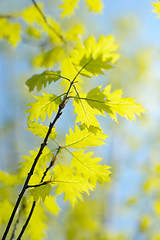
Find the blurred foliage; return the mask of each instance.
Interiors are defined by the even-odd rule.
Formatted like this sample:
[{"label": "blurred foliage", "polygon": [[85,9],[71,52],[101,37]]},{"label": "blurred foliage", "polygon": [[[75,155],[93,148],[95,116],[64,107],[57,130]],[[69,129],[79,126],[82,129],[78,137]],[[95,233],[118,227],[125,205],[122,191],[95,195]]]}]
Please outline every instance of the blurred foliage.
[{"label": "blurred foliage", "polygon": [[[84,202],[79,202],[73,210],[66,204],[59,217],[53,220],[46,212],[47,207],[55,216],[60,209],[53,198],[53,206],[48,199],[48,205],[39,205],[29,226],[27,239],[41,239],[41,236],[45,236],[45,231],[37,231],[36,226],[39,225],[39,229],[45,229],[49,226],[50,231],[56,239],[79,240],[95,239],[106,240],[123,240],[128,239],[139,240],[160,240],[159,224],[160,216],[160,196],[159,191],[160,177],[159,154],[158,143],[159,145],[159,134],[157,130],[159,125],[159,117],[155,117],[153,112],[148,109],[149,113],[135,124],[137,129],[130,127],[119,119],[119,126],[109,121],[103,125],[107,130],[110,129],[110,135],[114,134],[114,138],[107,148],[103,152],[111,151],[106,154],[106,162],[112,166],[112,182],[106,187],[96,192],[91,199],[86,198]],[[22,68],[20,76],[13,76],[13,80],[17,77],[16,94],[12,96],[10,107],[14,106],[20,103],[19,108],[11,114],[7,120],[5,119],[0,130],[2,137],[6,135],[1,142],[7,143],[7,153],[1,155],[5,158],[4,169],[9,167],[13,172],[22,152],[26,152],[32,145],[37,146],[35,140],[25,131],[18,130],[25,127],[20,124],[25,103],[30,101],[30,96],[24,88],[23,93],[19,94],[26,79],[36,72],[40,72],[47,68],[54,69],[61,62],[62,74],[68,77],[72,77],[75,72],[67,56],[78,41],[82,42],[81,40],[87,26],[82,26],[81,21],[74,14],[72,22],[73,28],[68,30],[69,22],[65,24],[63,20],[57,21],[47,16],[47,20],[60,35],[54,34],[51,29],[47,27],[37,11],[36,15],[33,6],[29,6],[21,16],[18,9],[12,18],[0,19],[1,32],[0,33],[0,39],[3,39],[0,46],[4,53],[6,65],[11,58]],[[144,103],[145,107],[153,107],[149,104],[151,93],[156,95],[159,94],[159,83],[154,75],[156,58],[154,46],[135,47],[131,48],[138,37],[140,25],[138,27],[136,17],[130,18],[130,16],[119,19],[113,19],[113,29],[119,44],[119,50],[121,57],[114,70],[109,72],[104,80],[98,79],[102,84],[112,82],[113,89],[122,88],[125,95],[130,95],[139,99]],[[3,231],[4,225],[7,221],[13,206],[12,202],[16,197],[19,192],[19,183],[13,174],[8,175],[1,171],[0,176],[0,180],[5,185],[0,185],[1,196],[0,211],[0,221],[1,225],[0,230]],[[73,14],[76,8],[80,7],[78,1],[64,1],[60,6],[62,17],[69,16]],[[22,204],[24,211],[24,215],[18,226],[18,230],[22,228],[22,223],[31,205],[26,198]],[[97,0],[98,6],[95,10],[92,6],[92,1],[85,1],[91,11],[102,12],[102,2]],[[155,12],[159,13],[159,2],[153,4]],[[92,82],[88,84],[81,84],[80,88],[88,89]],[[23,64],[27,64],[26,71],[30,71],[29,74],[24,74]],[[15,50],[11,50],[9,43],[15,47],[20,44]],[[53,9],[55,3],[47,1]],[[41,8],[47,10],[47,3],[45,3]],[[129,187],[132,191],[125,191],[124,187]],[[127,172],[132,175],[123,179],[123,176],[127,175]],[[62,85],[65,89],[67,84],[64,80]],[[7,83],[12,91],[12,82]],[[17,183],[16,191],[11,187]],[[8,208],[7,215],[4,211],[4,207]],[[21,29],[19,22],[23,22],[23,28]],[[13,164],[10,164],[11,155],[13,159]],[[157,149],[153,153],[153,145]],[[129,219],[129,221],[125,223],[124,218]],[[21,173],[24,176],[18,181],[21,181],[26,175]],[[131,181],[136,181],[134,187]],[[152,122],[152,117],[157,119]],[[57,202],[61,203],[61,197]],[[59,125],[60,130],[65,132]],[[42,224],[45,219],[46,224]],[[133,169],[133,173],[129,172]],[[157,97],[155,102],[158,102]],[[5,138],[10,139],[6,141]],[[143,126],[142,130],[139,129]]]}]

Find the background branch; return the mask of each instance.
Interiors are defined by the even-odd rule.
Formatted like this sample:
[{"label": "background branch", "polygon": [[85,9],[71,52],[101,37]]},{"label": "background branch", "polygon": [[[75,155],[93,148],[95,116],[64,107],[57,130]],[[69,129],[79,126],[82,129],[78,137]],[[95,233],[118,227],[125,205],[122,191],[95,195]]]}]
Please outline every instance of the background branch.
[{"label": "background branch", "polygon": [[46,16],[45,15],[39,7],[35,0],[32,0],[33,3],[36,8],[42,17],[44,21],[50,30],[56,34],[63,42],[64,40],[63,36],[56,31],[47,20]]}]

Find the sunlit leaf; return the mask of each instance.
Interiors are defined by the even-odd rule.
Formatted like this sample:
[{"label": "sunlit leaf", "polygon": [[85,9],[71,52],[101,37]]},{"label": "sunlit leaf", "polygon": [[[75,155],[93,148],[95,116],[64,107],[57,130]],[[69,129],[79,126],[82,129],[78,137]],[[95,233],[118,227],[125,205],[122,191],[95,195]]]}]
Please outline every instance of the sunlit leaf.
[{"label": "sunlit leaf", "polygon": [[41,93],[44,95],[40,97],[38,96],[37,96],[34,98],[38,101],[30,103],[27,106],[31,107],[25,112],[28,113],[29,113],[28,120],[29,121],[34,121],[35,119],[37,122],[40,117],[42,122],[45,120],[46,116],[46,114],[49,118],[50,119],[53,113],[53,112],[57,112],[59,104],[61,103],[61,97],[59,96],[53,95],[55,94]]},{"label": "sunlit leaf", "polygon": [[104,74],[102,70],[106,70],[112,68],[113,68],[113,64],[115,63],[119,56],[118,54],[113,52],[117,49],[117,45],[114,43],[114,39],[113,36],[106,36],[108,37],[101,36],[98,41],[97,44],[93,36],[90,36],[84,43],[84,45],[80,44],[80,43],[76,46],[74,51],[73,51],[71,56],[72,58],[72,62],[76,70],[81,74],[85,76],[90,77],[93,75],[97,76],[99,74]]},{"label": "sunlit leaf", "polygon": [[13,208],[13,204],[11,204],[11,202],[6,199],[4,199],[4,200],[0,202],[0,217],[1,215],[0,220],[0,226],[2,223],[6,223],[8,220],[10,216],[11,212]]},{"label": "sunlit leaf", "polygon": [[[57,46],[51,50],[41,54],[35,57],[34,61],[33,62],[34,65],[37,66],[42,66],[48,68],[48,67],[52,67],[54,66],[56,62],[60,61],[64,53],[64,51],[62,47],[58,46]],[[60,71],[58,71],[57,74],[60,74]],[[51,70],[50,72],[52,72]],[[54,74],[54,71],[53,72]]]},{"label": "sunlit leaf", "polygon": [[89,8],[90,11],[93,11],[97,13],[102,13],[103,4],[101,0],[85,0],[86,3]]},{"label": "sunlit leaf", "polygon": [[9,43],[15,47],[17,46],[18,42],[22,41],[21,40],[21,35],[20,37],[21,29],[21,25],[19,23],[15,23],[11,22],[7,19],[1,18],[0,21],[0,40],[3,39],[7,39]]},{"label": "sunlit leaf", "polygon": [[16,175],[10,174],[1,170],[0,171],[0,185],[2,183],[9,186],[12,186],[18,183],[19,183],[19,179]]},{"label": "sunlit leaf", "polygon": [[104,141],[108,136],[102,133],[103,132],[98,132],[97,134],[91,133],[93,132],[88,132],[88,130],[86,129],[80,130],[78,126],[76,125],[73,132],[71,128],[69,131],[69,135],[66,135],[66,146],[64,147],[70,148],[83,149],[87,149],[89,147],[100,146],[104,144],[105,144]]},{"label": "sunlit leaf", "polygon": [[86,99],[89,105],[94,109],[96,109],[101,113],[107,112],[111,118],[117,121],[117,118],[116,113],[123,117],[124,117],[130,120],[135,120],[135,115],[141,116],[139,115],[144,112],[146,112],[145,111],[141,105],[137,103],[135,103],[135,99],[126,97],[122,98],[122,90],[117,90],[112,93],[110,93],[111,89],[111,85],[109,85],[105,87],[103,91],[102,92],[100,87],[97,87],[91,90],[87,95]]},{"label": "sunlit leaf", "polygon": [[[22,16],[25,21],[30,24],[37,23],[43,26],[45,24],[44,21],[44,20],[39,12],[38,12],[36,8],[33,4],[31,5],[23,11]],[[43,4],[38,4],[39,8],[42,9],[43,9]]]},{"label": "sunlit leaf", "polygon": [[96,118],[95,115],[100,115],[101,113],[95,109],[90,106],[87,102],[87,101],[82,100],[82,98],[86,99],[86,94],[82,93],[75,98],[73,103],[74,109],[74,114],[77,114],[76,121],[76,123],[81,122],[81,125],[85,124],[89,131],[92,131],[93,129],[93,132],[101,129],[99,123]]},{"label": "sunlit leaf", "polygon": [[155,3],[152,3],[153,7],[154,5],[154,10],[153,11],[157,13],[158,13],[158,17],[160,17],[160,1],[159,1]]},{"label": "sunlit leaf", "polygon": [[94,189],[94,185],[88,182],[88,180],[79,175],[79,176],[74,174],[72,169],[67,167],[63,165],[57,165],[54,169],[53,183],[58,185],[56,189],[56,194],[60,194],[64,193],[64,199],[65,201],[69,200],[72,205],[74,206],[77,201],[77,199],[82,199],[82,193],[86,193],[89,194],[89,190],[93,190]]},{"label": "sunlit leaf", "polygon": [[61,15],[62,17],[69,16],[75,13],[73,12],[75,11],[74,9],[78,7],[78,4],[79,0],[62,0],[63,2],[64,3],[60,5],[59,8],[62,8],[62,12]]},{"label": "sunlit leaf", "polygon": [[[47,236],[46,235],[45,231],[47,227],[46,222],[45,224],[46,219],[46,215],[43,207],[39,204],[38,203],[34,210],[33,214],[29,222],[28,227],[26,230],[27,236],[28,234],[27,239],[37,240],[44,239],[42,238]],[[26,214],[26,217],[28,217],[28,214]],[[27,210],[30,211],[30,209]],[[29,239],[28,237],[29,235]]]},{"label": "sunlit leaf", "polygon": [[111,172],[107,169],[111,167],[109,167],[105,165],[100,165],[96,163],[98,163],[103,159],[99,158],[92,158],[93,152],[84,153],[84,151],[82,150],[80,151],[75,151],[71,152],[71,153],[73,157],[72,161],[71,166],[76,169],[76,173],[78,174],[82,174],[82,176],[88,179],[91,183],[96,184],[97,180],[98,181],[101,183],[110,181],[109,175],[110,173]]},{"label": "sunlit leaf", "polygon": [[[33,122],[28,122],[28,127],[27,129],[33,133],[33,134],[42,138],[45,138],[49,128],[45,125],[39,124],[41,123]],[[56,138],[57,134],[55,131],[55,128],[52,128],[52,131],[50,135],[49,136],[50,139],[54,140]]]},{"label": "sunlit leaf", "polygon": [[28,80],[27,79],[26,85],[28,86],[29,90],[29,91],[33,91],[35,88],[36,87],[37,87],[37,91],[40,91],[41,89],[46,87],[48,82],[48,84],[50,84],[57,81],[61,78],[60,73],[62,72],[58,71],[49,71],[48,70],[44,71],[44,72],[40,74],[34,75]]},{"label": "sunlit leaf", "polygon": [[45,206],[49,212],[55,215],[57,215],[59,213],[60,209],[58,205],[57,205],[55,201],[55,197],[53,196],[46,196],[44,203]]},{"label": "sunlit leaf", "polygon": [[36,201],[36,202],[41,199],[42,199],[44,202],[47,195],[48,197],[51,190],[51,186],[48,182],[47,184],[44,184],[40,186],[34,188],[29,191],[31,196],[33,196],[34,201]]}]

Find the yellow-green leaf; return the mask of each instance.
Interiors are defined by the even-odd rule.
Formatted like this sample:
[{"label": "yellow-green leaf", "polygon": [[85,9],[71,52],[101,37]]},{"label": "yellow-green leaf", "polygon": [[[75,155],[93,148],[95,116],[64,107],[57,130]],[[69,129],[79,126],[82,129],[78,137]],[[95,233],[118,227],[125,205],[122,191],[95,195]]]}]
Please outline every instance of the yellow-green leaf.
[{"label": "yellow-green leaf", "polygon": [[[39,12],[34,5],[31,5],[23,11],[22,16],[27,23],[31,24],[38,23],[38,24],[43,26],[45,24],[44,21],[44,20]],[[42,9],[43,9],[43,4],[38,4],[39,8]]]},{"label": "yellow-green leaf", "polygon": [[53,196],[46,196],[44,203],[45,206],[49,212],[55,215],[57,215],[59,213],[60,209],[58,205],[57,205],[55,201],[55,197]]},{"label": "yellow-green leaf", "polygon": [[37,87],[37,91],[40,91],[43,87],[45,88],[48,82],[48,84],[51,84],[54,80],[54,82],[58,81],[61,78],[60,73],[62,72],[58,71],[49,71],[47,70],[40,74],[37,74],[33,76],[28,80],[27,79],[26,85],[28,86],[29,90],[29,91],[33,91],[35,88],[36,87]]},{"label": "yellow-green leaf", "polygon": [[87,102],[88,101],[84,101],[80,98],[86,98],[86,94],[82,93],[75,98],[73,103],[74,109],[74,114],[77,114],[76,121],[75,121],[76,123],[81,122],[81,125],[85,124],[89,131],[91,131],[95,132],[96,130],[100,130],[100,126],[99,123],[96,118],[95,115],[100,115],[101,113],[95,109],[90,106]]},{"label": "yellow-green leaf", "polygon": [[85,154],[83,150],[79,151],[75,151],[71,152],[71,153],[73,157],[71,164],[71,167],[75,168],[77,174],[82,174],[82,176],[86,178],[92,183],[96,185],[97,180],[98,181],[102,184],[104,183],[102,182],[106,182],[110,181],[110,176],[109,178],[110,172],[108,169],[111,167],[104,165],[100,165],[96,164],[98,163],[103,159],[99,158],[94,158],[91,156],[95,153],[91,152],[86,153]]},{"label": "yellow-green leaf", "polygon": [[[46,218],[46,215],[44,209],[41,205],[42,204],[37,204],[35,208],[32,216],[29,222],[28,227],[26,230],[26,234],[30,237],[27,237],[27,239],[38,240],[42,239],[47,236],[44,230],[46,230],[47,226],[45,222]],[[27,218],[28,216],[28,212],[30,211],[31,205],[26,215]],[[28,202],[27,205],[29,205]]]},{"label": "yellow-green leaf", "polygon": [[[41,54],[35,57],[35,58],[33,62],[33,63],[35,66],[39,66],[43,67],[42,66],[47,68],[52,67],[54,66],[56,62],[60,61],[64,53],[64,51],[62,47],[58,46],[57,46],[51,50]],[[59,73],[60,75],[60,72]]]},{"label": "yellow-green leaf", "polygon": [[79,73],[85,76],[90,77],[93,75],[97,76],[99,74],[104,74],[102,70],[106,70],[112,68],[114,63],[115,63],[119,56],[118,54],[113,52],[117,49],[117,45],[114,43],[114,39],[113,36],[106,36],[108,37],[102,36],[100,37],[97,43],[96,42],[94,37],[90,36],[84,43],[84,45],[83,45],[79,43],[75,48],[71,55],[73,65],[77,70]]},{"label": "yellow-green leaf", "polygon": [[19,23],[15,23],[11,22],[7,19],[2,19],[4,18],[0,19],[0,40],[3,39],[7,39],[9,43],[15,47],[17,46],[18,42],[22,41],[21,40],[21,36],[20,35],[21,31],[21,27]]},{"label": "yellow-green leaf", "polygon": [[153,7],[154,5],[154,10],[153,11],[157,13],[158,13],[158,17],[160,17],[160,1],[159,1],[155,3],[152,3]]},{"label": "yellow-green leaf", "polygon": [[97,13],[102,13],[103,5],[102,1],[100,0],[85,0],[86,3],[89,8],[90,11],[93,11]]},{"label": "yellow-green leaf", "polygon": [[34,201],[36,201],[36,202],[40,200],[41,198],[43,201],[44,202],[47,195],[48,197],[51,190],[51,186],[48,182],[47,184],[44,184],[40,186],[34,188],[29,191],[31,196],[33,196]]},{"label": "yellow-green leaf", "polygon": [[28,120],[29,121],[34,121],[35,119],[37,122],[40,117],[42,122],[45,120],[46,116],[47,115],[49,119],[50,119],[53,113],[53,112],[57,112],[59,104],[61,103],[61,96],[57,96],[53,94],[43,93],[42,92],[43,96],[37,96],[34,98],[38,100],[35,102],[29,103],[27,106],[31,107],[24,113],[29,113]]},{"label": "yellow-green leaf", "polygon": [[67,167],[63,165],[58,165],[53,169],[54,173],[53,183],[57,185],[58,185],[56,189],[56,194],[60,194],[64,193],[64,199],[65,201],[69,200],[72,205],[74,206],[77,201],[77,199],[82,199],[82,193],[86,193],[89,194],[89,190],[93,190],[94,189],[94,185],[88,182],[88,180],[79,175],[76,175],[74,174],[72,169]]},{"label": "yellow-green leaf", "polygon": [[13,207],[13,205],[6,199],[4,199],[4,200],[0,202],[0,217],[1,215],[0,220],[0,226],[3,222],[4,223],[8,222],[8,220],[11,214]]},{"label": "yellow-green leaf", "polygon": [[79,0],[63,0],[63,4],[62,4],[58,7],[63,9],[62,10],[61,17],[69,16],[73,14],[74,14],[75,9],[74,11],[74,9],[78,7],[78,4]]},{"label": "yellow-green leaf", "polygon": [[95,134],[91,132],[90,132],[86,129],[80,130],[78,126],[76,125],[73,132],[71,128],[69,131],[69,135],[66,135],[66,146],[64,147],[70,148],[83,149],[87,149],[89,147],[100,146],[104,144],[105,144],[104,141],[108,136],[99,131]]},{"label": "yellow-green leaf", "polygon": [[[49,128],[45,125],[39,124],[41,123],[33,122],[28,122],[28,127],[27,129],[33,133],[35,135],[40,137],[44,139],[45,138]],[[52,128],[52,131],[49,137],[50,139],[54,140],[56,138],[57,134],[55,131],[55,128]]]},{"label": "yellow-green leaf", "polygon": [[16,175],[10,174],[1,170],[0,171],[0,183],[2,183],[9,186],[12,186],[18,183],[19,183],[19,179]]},{"label": "yellow-green leaf", "polygon": [[89,105],[94,109],[96,109],[102,114],[105,112],[107,112],[111,118],[117,121],[117,118],[116,113],[123,117],[124,117],[130,120],[135,120],[135,115],[139,116],[142,112],[146,112],[145,111],[141,105],[137,103],[135,103],[135,99],[126,97],[122,99],[122,90],[117,90],[112,93],[110,92],[111,90],[111,85],[109,85],[105,87],[103,91],[101,91],[101,87],[97,87],[91,90],[87,95],[86,99]]}]

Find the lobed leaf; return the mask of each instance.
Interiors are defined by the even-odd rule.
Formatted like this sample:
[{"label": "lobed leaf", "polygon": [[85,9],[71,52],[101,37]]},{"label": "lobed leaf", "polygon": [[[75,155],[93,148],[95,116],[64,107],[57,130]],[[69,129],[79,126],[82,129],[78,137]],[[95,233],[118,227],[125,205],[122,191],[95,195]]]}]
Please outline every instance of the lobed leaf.
[{"label": "lobed leaf", "polygon": [[159,1],[155,3],[152,3],[153,7],[154,5],[154,10],[153,11],[157,13],[158,13],[158,17],[160,17],[160,2]]},{"label": "lobed leaf", "polygon": [[64,18],[65,16],[69,16],[75,13],[73,12],[75,11],[74,9],[78,7],[78,4],[79,0],[63,0],[63,4],[60,5],[59,8],[62,8],[61,17]]},{"label": "lobed leaf", "polygon": [[63,165],[58,165],[53,169],[54,173],[53,183],[58,185],[55,192],[57,193],[55,194],[60,194],[64,193],[64,199],[65,201],[69,200],[70,203],[74,206],[78,199],[82,199],[82,193],[86,193],[89,194],[89,190],[93,190],[94,189],[94,185],[88,182],[88,180],[79,175],[75,175],[73,172],[73,169],[67,167]]},{"label": "lobed leaf", "polygon": [[20,181],[18,177],[17,176],[17,175],[10,174],[1,170],[0,171],[0,183],[2,183],[9,186],[12,186],[19,183]]},{"label": "lobed leaf", "polygon": [[18,43],[19,42],[21,41],[21,37],[20,35],[21,31],[21,27],[19,23],[13,23],[11,22],[7,19],[2,18],[1,20],[0,18],[0,40],[4,38],[8,40],[8,41],[12,46],[16,47]]},{"label": "lobed leaf", "polygon": [[101,130],[100,127],[99,123],[96,118],[95,115],[100,115],[99,111],[96,110],[98,109],[93,108],[89,105],[87,101],[83,101],[82,98],[86,99],[86,94],[82,93],[75,98],[73,102],[74,110],[74,114],[77,114],[76,121],[75,121],[76,123],[81,122],[81,125],[86,126],[86,128],[94,133],[96,133],[96,131]]},{"label": "lobed leaf", "polygon": [[[44,139],[45,138],[49,128],[45,125],[39,124],[41,123],[33,122],[28,122],[28,127],[27,129],[33,133],[35,135],[40,137]],[[51,134],[49,136],[50,139],[54,140],[56,138],[57,134],[55,131],[55,127],[53,127],[52,130]]]},{"label": "lobed leaf", "polygon": [[102,185],[105,181],[106,182],[110,181],[110,176],[109,178],[110,173],[109,169],[108,171],[109,166],[104,165],[100,165],[96,164],[98,163],[103,159],[99,158],[94,158],[91,156],[95,153],[91,152],[85,153],[84,152],[83,150],[79,151],[75,151],[71,152],[71,153],[73,157],[71,164],[71,168],[72,167],[76,169],[76,173],[80,175],[80,174],[84,177],[88,179],[89,181],[95,185],[98,180]]},{"label": "lobed leaf", "polygon": [[[35,208],[32,216],[29,222],[28,226],[27,230],[26,228],[27,239],[38,240],[43,239],[44,236],[46,239],[46,234],[44,230],[47,229],[47,226],[45,222],[46,220],[46,215],[44,209],[41,205],[42,204],[37,204],[36,208]],[[28,211],[30,211],[31,205],[27,212],[26,217],[28,217]],[[28,202],[27,205],[29,205]]]},{"label": "lobed leaf", "polygon": [[93,11],[97,13],[102,13],[103,5],[102,1],[100,0],[85,0],[86,3],[89,8],[90,11]]},{"label": "lobed leaf", "polygon": [[35,202],[36,200],[36,202],[40,200],[41,198],[43,201],[44,202],[47,195],[48,197],[51,190],[51,186],[48,182],[47,184],[44,184],[40,186],[34,188],[29,191],[30,194],[33,198]]},{"label": "lobed leaf", "polygon": [[32,76],[28,81],[27,79],[26,85],[28,86],[29,90],[29,91],[33,91],[35,88],[36,87],[37,87],[37,91],[40,91],[44,86],[44,89],[47,85],[47,83],[50,84],[54,81],[54,82],[58,81],[61,78],[60,73],[62,72],[58,71],[49,71],[47,70],[43,72],[43,73]]},{"label": "lobed leaf", "polygon": [[55,197],[53,196],[46,196],[44,203],[44,204],[48,211],[54,215],[57,215],[59,213],[60,209],[58,205],[57,205],[55,201]]},{"label": "lobed leaf", "polygon": [[[23,11],[22,16],[25,21],[30,24],[32,24],[36,23],[43,26],[45,24],[44,21],[44,20],[33,4],[31,5]],[[38,4],[38,6],[41,10],[43,8],[43,4]]]},{"label": "lobed leaf", "polygon": [[146,112],[145,111],[141,105],[137,103],[135,103],[135,99],[126,97],[122,99],[122,90],[117,90],[112,93],[110,92],[111,90],[111,85],[109,85],[105,87],[103,91],[101,91],[101,87],[97,87],[91,90],[87,95],[86,100],[90,106],[94,109],[96,109],[102,114],[105,112],[107,112],[111,118],[117,121],[117,118],[116,113],[123,117],[124,117],[130,120],[135,120],[135,115],[139,116],[142,112]]},{"label": "lobed leaf", "polygon": [[49,118],[50,119],[53,113],[53,112],[57,112],[59,104],[61,103],[61,96],[54,95],[54,94],[43,93],[42,92],[43,96],[37,96],[34,98],[38,100],[37,101],[32,103],[29,103],[27,106],[31,107],[24,113],[29,113],[28,120],[29,121],[34,121],[35,119],[37,122],[40,117],[42,122],[45,120],[46,116],[46,114]]},{"label": "lobed leaf", "polygon": [[119,56],[118,54],[113,52],[117,49],[117,45],[114,43],[114,39],[113,36],[106,36],[108,37],[101,36],[98,41],[97,44],[93,36],[90,36],[85,42],[84,40],[84,45],[83,45],[79,43],[75,48],[71,55],[72,62],[77,71],[81,74],[87,77],[91,77],[91,75],[95,75],[96,76],[99,74],[104,74],[102,70],[107,70],[111,68],[113,68],[113,64],[115,63]]},{"label": "lobed leaf", "polygon": [[101,146],[101,145],[105,144],[104,141],[108,136],[99,131],[96,135],[94,133],[90,132],[89,133],[87,129],[80,130],[78,126],[76,125],[73,132],[71,128],[69,131],[69,135],[66,135],[66,146],[64,147],[68,148],[85,149],[87,149],[89,147]]},{"label": "lobed leaf", "polygon": [[[39,66],[47,68],[52,67],[56,64],[55,63],[61,60],[64,53],[64,51],[62,47],[61,46],[57,46],[52,49],[35,57],[34,61],[33,59],[33,63],[35,66]],[[58,75],[60,75],[60,71],[57,71]],[[54,74],[54,71],[53,72]]]}]

